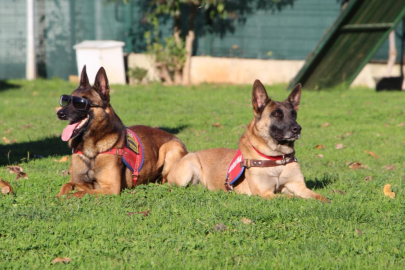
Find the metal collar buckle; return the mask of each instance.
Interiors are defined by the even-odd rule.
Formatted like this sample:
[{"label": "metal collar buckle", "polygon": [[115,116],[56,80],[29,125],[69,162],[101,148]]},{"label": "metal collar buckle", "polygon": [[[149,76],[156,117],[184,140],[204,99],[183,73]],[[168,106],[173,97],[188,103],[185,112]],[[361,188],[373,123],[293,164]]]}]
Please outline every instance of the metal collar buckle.
[{"label": "metal collar buckle", "polygon": [[283,156],[283,160],[282,158],[281,164],[284,165],[287,163],[285,156],[284,154]]},{"label": "metal collar buckle", "polygon": [[251,160],[249,159],[245,159],[240,163],[240,167],[246,167],[244,168],[249,169],[251,166]]}]

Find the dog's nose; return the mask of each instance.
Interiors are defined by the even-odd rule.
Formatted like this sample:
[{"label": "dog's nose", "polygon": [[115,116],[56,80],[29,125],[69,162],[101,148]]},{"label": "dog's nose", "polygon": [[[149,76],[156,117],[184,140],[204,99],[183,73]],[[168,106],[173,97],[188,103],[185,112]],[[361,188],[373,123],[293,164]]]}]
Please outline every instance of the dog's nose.
[{"label": "dog's nose", "polygon": [[302,128],[301,127],[301,126],[297,124],[293,126],[291,130],[292,130],[293,133],[298,134],[300,133]]},{"label": "dog's nose", "polygon": [[63,110],[59,110],[57,113],[59,119],[64,120],[66,117],[65,112],[64,114]]}]

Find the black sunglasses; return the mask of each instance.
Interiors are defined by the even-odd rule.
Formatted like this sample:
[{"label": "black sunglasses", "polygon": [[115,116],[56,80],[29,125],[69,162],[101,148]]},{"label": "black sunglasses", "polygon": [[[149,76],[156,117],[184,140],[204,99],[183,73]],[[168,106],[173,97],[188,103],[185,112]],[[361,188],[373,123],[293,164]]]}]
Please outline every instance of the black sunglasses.
[{"label": "black sunglasses", "polygon": [[81,111],[85,111],[89,110],[90,107],[102,107],[102,106],[90,104],[90,102],[86,99],[75,96],[67,95],[61,95],[60,100],[60,106],[64,107],[68,105],[71,101],[74,108],[75,109]]}]

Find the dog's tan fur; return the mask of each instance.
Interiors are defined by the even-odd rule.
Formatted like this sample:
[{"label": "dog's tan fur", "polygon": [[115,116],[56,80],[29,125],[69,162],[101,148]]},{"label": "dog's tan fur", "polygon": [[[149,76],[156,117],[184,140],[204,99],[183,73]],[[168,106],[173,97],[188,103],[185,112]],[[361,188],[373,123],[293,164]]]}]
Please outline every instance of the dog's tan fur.
[{"label": "dog's tan fur", "polygon": [[[125,142],[125,127],[109,103],[109,92],[108,79],[102,67],[96,77],[95,85],[91,87],[88,83],[87,75],[84,67],[81,78],[81,85],[71,94],[87,98],[94,104],[98,105],[107,104],[102,107],[94,107],[90,108],[93,118],[83,135],[69,140],[69,146],[83,152],[83,154],[73,154],[69,170],[70,181],[63,185],[57,197],[69,194],[74,190],[78,190],[72,196],[81,197],[87,194],[118,194],[125,188],[132,188],[134,185],[131,172],[122,161],[120,156],[101,153],[112,148],[122,148]],[[162,130],[139,125],[128,127],[137,134],[143,146],[144,152],[144,163],[136,184],[142,184],[159,180],[165,182],[171,167],[187,153],[185,146],[178,138]]]},{"label": "dog's tan fur", "polygon": [[[254,112],[254,117],[248,126],[245,133],[241,138],[239,142],[239,147],[245,159],[264,159],[252,148],[251,144],[262,153],[269,156],[276,156],[288,154],[294,152],[294,141],[289,141],[280,143],[271,136],[269,130],[272,124],[271,115],[274,110],[282,110],[286,113],[293,109],[298,110],[301,93],[301,85],[295,87],[286,101],[282,102],[271,101],[268,97],[263,85],[257,80],[253,86],[252,101]],[[303,198],[313,198],[322,201],[328,201],[325,197],[312,191],[306,187],[299,163],[293,162],[288,164],[274,167],[253,167],[246,169],[244,174],[234,187],[234,191],[238,193],[253,195],[258,195],[264,198],[271,198],[275,197],[277,193],[282,193],[288,196],[297,196]],[[211,190],[226,190],[224,183],[228,167],[237,150],[221,148],[216,149],[210,149],[188,154],[182,158],[180,162],[173,167],[168,176],[168,180],[169,184],[175,184],[179,186],[185,186],[189,184],[196,184],[200,183],[207,188]]]}]

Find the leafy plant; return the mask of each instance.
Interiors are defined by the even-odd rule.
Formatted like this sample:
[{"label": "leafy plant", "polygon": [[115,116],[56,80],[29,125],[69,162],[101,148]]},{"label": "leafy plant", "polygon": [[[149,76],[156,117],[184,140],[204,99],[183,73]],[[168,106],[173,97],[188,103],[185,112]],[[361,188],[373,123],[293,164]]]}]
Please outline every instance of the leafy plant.
[{"label": "leafy plant", "polygon": [[161,76],[167,84],[172,84],[173,80],[172,76],[174,76],[174,80],[176,84],[178,84],[180,75],[185,63],[186,59],[186,52],[183,40],[176,41],[174,36],[166,37],[163,43],[161,40],[159,34],[159,23],[157,17],[152,17],[151,22],[153,26],[153,31],[151,32],[149,31],[145,33],[145,38],[147,45],[147,53],[154,57],[156,67],[160,70]]},{"label": "leafy plant", "polygon": [[141,82],[146,76],[148,72],[148,70],[138,67],[134,67],[136,68],[132,68],[127,71],[127,75],[131,78],[137,81],[137,82]]}]

